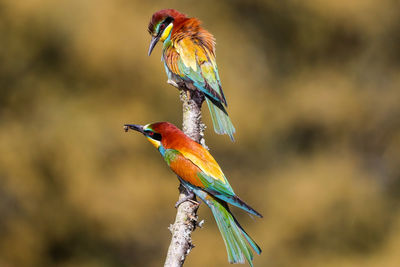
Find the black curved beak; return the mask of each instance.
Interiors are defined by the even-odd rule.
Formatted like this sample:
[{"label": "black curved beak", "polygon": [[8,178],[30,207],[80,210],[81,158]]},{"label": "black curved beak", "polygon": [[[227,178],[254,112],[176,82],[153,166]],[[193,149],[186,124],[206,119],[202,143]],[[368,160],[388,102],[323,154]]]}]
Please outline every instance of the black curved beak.
[{"label": "black curved beak", "polygon": [[150,56],[153,50],[160,38],[160,36],[153,36],[151,40],[148,52],[148,56]]},{"label": "black curved beak", "polygon": [[124,127],[125,132],[128,132],[129,130],[129,129],[137,131],[141,133],[144,133],[143,126],[141,125],[129,124],[125,124]]}]

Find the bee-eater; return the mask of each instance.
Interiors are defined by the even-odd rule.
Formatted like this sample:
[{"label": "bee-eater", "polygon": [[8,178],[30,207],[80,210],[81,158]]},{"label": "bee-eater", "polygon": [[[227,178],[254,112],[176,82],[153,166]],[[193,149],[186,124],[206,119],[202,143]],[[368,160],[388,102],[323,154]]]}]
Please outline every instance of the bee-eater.
[{"label": "bee-eater", "polygon": [[200,26],[201,22],[196,18],[190,18],[183,14],[173,9],[164,9],[153,14],[147,30],[153,36],[149,48],[148,55],[150,55],[158,41],[163,42],[163,47],[162,58],[168,78],[168,82],[178,88],[186,88],[192,90],[199,90],[205,95],[213,123],[215,132],[219,134],[228,134],[233,142],[235,129],[231,121],[225,108],[227,104],[221,85],[220,79],[216,62],[215,47],[215,39],[213,35]]},{"label": "bee-eater", "polygon": [[191,193],[196,195],[209,206],[213,214],[226,246],[229,263],[244,263],[245,257],[252,267],[253,254],[252,249],[259,255],[261,250],[254,240],[245,232],[231,212],[228,206],[228,203],[242,209],[251,214],[261,217],[263,216],[256,211],[238,197],[234,192],[223,172],[218,164],[209,152],[202,146],[194,141],[174,125],[167,122],[158,122],[160,123],[149,124],[144,126],[132,124],[125,124],[125,130],[131,129],[141,133],[157,148],[172,171],[176,173],[180,181]]}]

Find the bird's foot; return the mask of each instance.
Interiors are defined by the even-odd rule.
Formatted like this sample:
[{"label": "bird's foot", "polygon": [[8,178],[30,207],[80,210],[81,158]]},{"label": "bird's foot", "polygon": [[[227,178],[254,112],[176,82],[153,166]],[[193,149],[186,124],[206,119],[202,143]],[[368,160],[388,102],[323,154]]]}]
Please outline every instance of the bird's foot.
[{"label": "bird's foot", "polygon": [[205,222],[206,221],[202,220],[199,222],[198,221],[196,225],[200,228],[202,228]]},{"label": "bird's foot", "polygon": [[196,205],[200,205],[200,203],[194,200],[193,201],[194,196],[195,196],[193,192],[190,192],[189,195],[188,195],[183,198],[178,200],[175,205],[175,208],[177,208],[184,202],[189,201]]},{"label": "bird's foot", "polygon": [[168,78],[167,83],[179,89],[180,88],[178,84],[174,81],[170,79],[169,80]]}]

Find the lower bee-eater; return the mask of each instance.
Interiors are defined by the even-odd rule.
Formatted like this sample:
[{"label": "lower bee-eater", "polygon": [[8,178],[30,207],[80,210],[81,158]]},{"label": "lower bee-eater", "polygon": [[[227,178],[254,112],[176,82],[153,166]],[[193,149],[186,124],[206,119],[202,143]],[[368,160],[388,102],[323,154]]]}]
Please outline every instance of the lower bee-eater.
[{"label": "lower bee-eater", "polygon": [[215,40],[212,34],[200,26],[201,22],[196,18],[190,18],[174,9],[165,9],[154,13],[149,23],[148,30],[152,37],[148,54],[150,55],[158,41],[163,42],[162,60],[168,77],[168,82],[176,87],[181,88],[183,87],[192,90],[197,90],[201,92],[205,95],[213,123],[215,132],[219,134],[228,134],[233,142],[235,130],[226,110],[227,102],[223,92],[216,62],[215,45]]},{"label": "lower bee-eater", "polygon": [[186,135],[173,124],[166,122],[157,123],[145,125],[125,124],[125,130],[131,129],[142,133],[159,151],[168,165],[177,175],[182,183],[188,190],[196,195],[209,206],[213,214],[226,246],[229,263],[244,263],[245,258],[252,267],[252,263],[253,257],[253,249],[257,254],[261,254],[261,250],[255,242],[244,230],[233,215],[228,206],[230,204],[238,207],[251,214],[262,217],[262,215],[249,206],[236,195],[218,164],[209,152],[202,146]]}]

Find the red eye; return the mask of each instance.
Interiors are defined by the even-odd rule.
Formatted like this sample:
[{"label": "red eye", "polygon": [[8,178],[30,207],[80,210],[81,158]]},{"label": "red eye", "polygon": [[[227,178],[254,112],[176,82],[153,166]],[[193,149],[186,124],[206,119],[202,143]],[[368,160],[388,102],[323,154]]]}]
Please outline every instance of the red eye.
[{"label": "red eye", "polygon": [[163,23],[160,27],[161,30],[165,28],[165,25]]},{"label": "red eye", "polygon": [[153,136],[155,134],[153,132],[149,132],[148,134],[149,136]]}]

